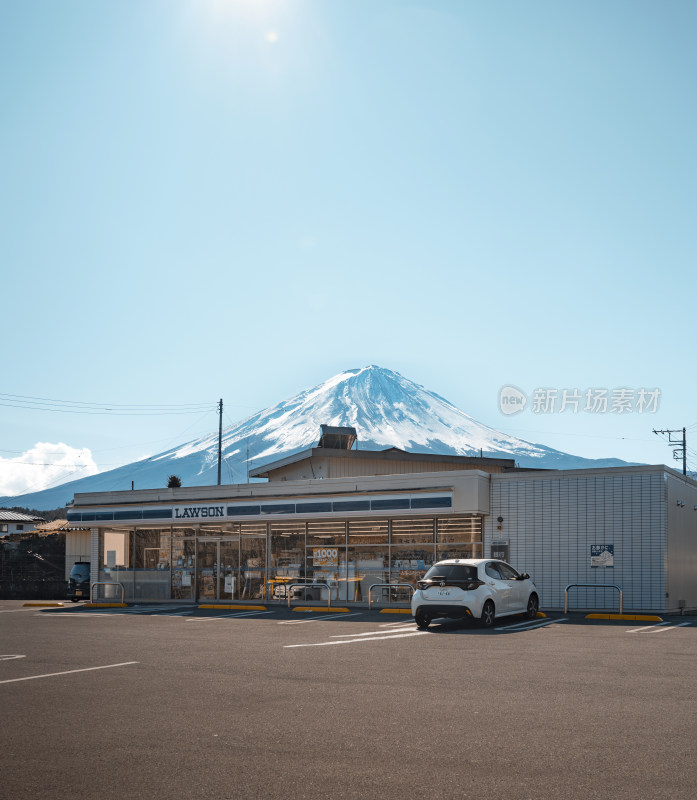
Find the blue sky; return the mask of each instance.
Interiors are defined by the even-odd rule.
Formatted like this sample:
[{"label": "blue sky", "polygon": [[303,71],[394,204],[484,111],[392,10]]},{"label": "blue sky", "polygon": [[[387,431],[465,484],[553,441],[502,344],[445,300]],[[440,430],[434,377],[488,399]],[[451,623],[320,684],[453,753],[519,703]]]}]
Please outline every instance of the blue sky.
[{"label": "blue sky", "polygon": [[[0,464],[15,475],[13,462],[40,442],[88,450],[100,470],[136,459],[217,428],[214,405],[223,396],[228,424],[347,368],[376,364],[400,371],[492,427],[577,454],[675,465],[670,450],[650,429],[697,425],[697,381],[692,367],[697,116],[695,95],[697,6],[692,2],[466,2],[167,0],[55,2],[0,0],[0,256],[2,267],[2,390],[4,394],[128,405],[210,404],[209,411],[188,415],[106,416],[0,407]],[[500,414],[496,397],[506,383],[531,394],[535,388],[661,388],[661,406],[657,414]]]}]

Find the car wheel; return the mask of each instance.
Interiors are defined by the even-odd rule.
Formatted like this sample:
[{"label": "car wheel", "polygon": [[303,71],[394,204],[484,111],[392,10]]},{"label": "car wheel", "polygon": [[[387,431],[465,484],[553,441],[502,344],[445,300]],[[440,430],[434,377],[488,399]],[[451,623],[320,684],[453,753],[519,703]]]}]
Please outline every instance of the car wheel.
[{"label": "car wheel", "polygon": [[539,608],[539,600],[537,595],[533,593],[530,595],[527,606],[527,610],[526,614],[528,619],[535,619],[537,615]]},{"label": "car wheel", "polygon": [[429,627],[431,620],[422,610],[418,610],[415,615],[415,621],[418,628],[422,629],[426,629]]},{"label": "car wheel", "polygon": [[491,600],[487,600],[483,607],[480,619],[480,624],[482,627],[489,628],[494,625],[495,615],[495,608],[494,604]]},{"label": "car wheel", "polygon": [[71,602],[75,603],[79,601],[78,600],[77,598],[71,598]]}]

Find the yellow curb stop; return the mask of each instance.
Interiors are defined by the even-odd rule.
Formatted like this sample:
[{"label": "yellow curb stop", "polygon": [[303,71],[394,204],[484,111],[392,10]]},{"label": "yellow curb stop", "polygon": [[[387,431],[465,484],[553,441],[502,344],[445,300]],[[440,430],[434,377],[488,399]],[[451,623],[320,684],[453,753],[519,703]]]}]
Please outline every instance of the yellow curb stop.
[{"label": "yellow curb stop", "polygon": [[263,605],[239,605],[217,604],[206,604],[197,606],[200,609],[213,609],[236,610],[246,610],[263,611],[267,610],[267,607]]},{"label": "yellow curb stop", "polygon": [[23,604],[24,607],[64,607],[64,604],[59,602],[49,603],[32,602],[28,602]]},{"label": "yellow curb stop", "polygon": [[296,612],[319,612],[323,613],[332,612],[349,612],[351,609],[340,607],[297,607],[292,609]]}]

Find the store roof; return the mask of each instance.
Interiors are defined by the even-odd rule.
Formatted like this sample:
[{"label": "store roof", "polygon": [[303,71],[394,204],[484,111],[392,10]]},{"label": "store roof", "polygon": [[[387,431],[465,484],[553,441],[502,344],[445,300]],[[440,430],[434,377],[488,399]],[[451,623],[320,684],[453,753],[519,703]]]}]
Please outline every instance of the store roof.
[{"label": "store roof", "polygon": [[479,466],[487,466],[501,467],[505,469],[512,469],[516,466],[514,459],[448,455],[429,453],[412,453],[393,447],[378,451],[368,450],[348,450],[316,447],[308,449],[287,457],[250,470],[249,476],[256,478],[268,478],[270,473],[276,470],[314,457],[362,459],[367,458],[383,460],[415,461],[454,464],[467,468]]}]

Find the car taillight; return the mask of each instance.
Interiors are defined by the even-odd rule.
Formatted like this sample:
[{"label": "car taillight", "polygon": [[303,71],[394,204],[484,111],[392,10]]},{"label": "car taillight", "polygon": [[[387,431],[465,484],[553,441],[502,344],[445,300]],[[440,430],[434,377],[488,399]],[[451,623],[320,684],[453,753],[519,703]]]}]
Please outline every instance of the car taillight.
[{"label": "car taillight", "polygon": [[469,581],[463,588],[467,591],[473,591],[480,587],[484,583],[478,579],[473,581]]},{"label": "car taillight", "polygon": [[430,586],[430,583],[427,581],[422,581],[424,580],[420,581],[417,581],[417,586],[420,590],[424,590]]}]

